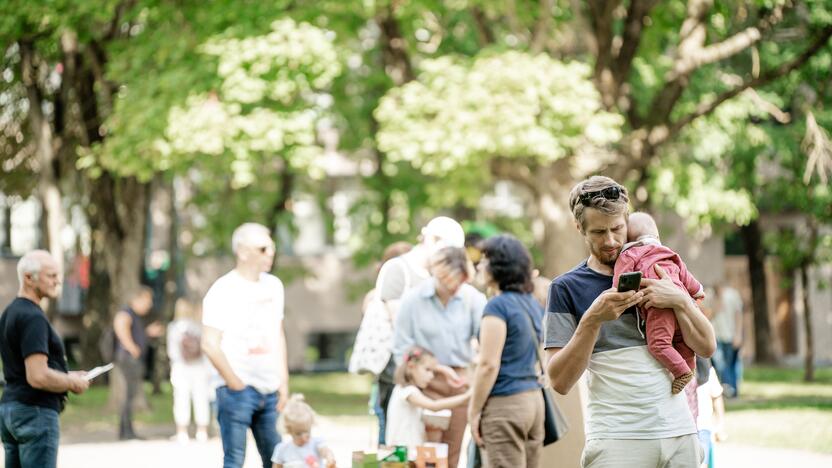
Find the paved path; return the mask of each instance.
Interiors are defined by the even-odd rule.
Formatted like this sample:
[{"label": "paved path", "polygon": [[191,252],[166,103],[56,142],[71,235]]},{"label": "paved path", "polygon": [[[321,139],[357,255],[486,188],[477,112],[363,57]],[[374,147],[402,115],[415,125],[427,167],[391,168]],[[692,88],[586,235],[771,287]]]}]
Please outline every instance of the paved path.
[{"label": "paved path", "polygon": [[[164,439],[123,442],[72,442],[79,439],[78,435],[67,437],[60,449],[58,467],[63,468],[111,468],[115,466],[122,468],[189,468],[193,467],[204,468],[220,467],[222,459],[221,442],[215,438],[203,443],[192,442],[182,444]],[[832,467],[832,454],[825,455],[786,449],[772,449],[725,443],[717,446],[717,467],[722,468],[781,468],[785,467],[818,468]],[[353,450],[371,445],[375,436],[373,423],[367,418],[321,418],[314,430],[315,434],[324,437],[330,444],[335,452],[339,467],[351,467],[351,454]],[[249,440],[245,468],[254,468],[259,466],[253,440]],[[160,435],[172,435],[172,428]],[[113,436],[106,434],[105,439]]]}]

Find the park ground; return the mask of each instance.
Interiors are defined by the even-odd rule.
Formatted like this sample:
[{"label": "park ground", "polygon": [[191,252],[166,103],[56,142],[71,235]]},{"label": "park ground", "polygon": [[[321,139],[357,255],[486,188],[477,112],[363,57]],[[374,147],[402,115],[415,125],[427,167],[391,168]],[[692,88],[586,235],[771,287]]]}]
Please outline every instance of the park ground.
[{"label": "park ground", "polygon": [[[815,383],[802,383],[800,370],[767,368],[752,368],[747,371],[741,398],[728,401],[726,425],[729,440],[716,446],[718,467],[832,467],[832,369],[821,369]],[[119,442],[115,439],[116,416],[106,408],[107,388],[96,387],[83,396],[73,397],[62,419],[62,443],[59,455],[59,466],[63,468],[134,467],[208,467],[221,465],[222,451],[219,439],[213,438],[207,442],[182,444],[168,440],[174,432],[171,416],[170,387],[164,387],[161,394],[151,396],[151,409],[138,417],[138,430],[150,440]],[[370,379],[346,374],[293,375],[291,382],[292,391],[303,393],[320,415],[314,433],[325,438],[335,451],[339,466],[350,466],[351,452],[371,445],[375,437],[375,420],[368,413],[366,396],[370,387]],[[258,467],[253,442],[250,442],[245,467]]]}]

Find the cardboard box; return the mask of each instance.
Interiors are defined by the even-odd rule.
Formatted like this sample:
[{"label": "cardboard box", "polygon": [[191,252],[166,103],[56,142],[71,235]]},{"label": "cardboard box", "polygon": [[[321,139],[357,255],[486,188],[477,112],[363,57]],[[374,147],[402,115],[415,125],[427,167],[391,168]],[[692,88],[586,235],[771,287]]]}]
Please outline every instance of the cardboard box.
[{"label": "cardboard box", "polygon": [[415,468],[448,468],[448,448],[447,444],[439,443],[428,443],[424,445],[416,447],[416,455]]},{"label": "cardboard box", "polygon": [[376,453],[366,453],[362,451],[354,451],[352,457],[352,468],[379,468],[379,462]]}]

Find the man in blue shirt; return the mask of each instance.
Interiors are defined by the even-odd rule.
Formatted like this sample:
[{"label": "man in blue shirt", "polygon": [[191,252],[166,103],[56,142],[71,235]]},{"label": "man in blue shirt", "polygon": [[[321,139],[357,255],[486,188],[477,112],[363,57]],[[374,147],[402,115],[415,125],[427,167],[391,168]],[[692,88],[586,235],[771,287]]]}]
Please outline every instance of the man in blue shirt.
[{"label": "man in blue shirt", "polygon": [[623,245],[627,241],[628,191],[610,178],[596,176],[579,183],[571,190],[569,202],[578,230],[584,238],[590,254],[589,258],[570,271],[556,278],[550,286],[544,345],[548,352],[548,373],[554,389],[565,395],[586,371],[589,394],[586,420],[587,438],[582,461],[583,467],[626,468],[653,466],[699,467],[702,452],[698,442],[695,424],[683,393],[672,395],[670,389],[671,374],[649,354],[645,337],[639,330],[636,314],[626,311],[636,305],[673,309],[687,345],[698,354],[707,357],[714,353],[715,343],[712,327],[687,293],[676,286],[663,271],[656,270],[662,280],[642,279],[640,291],[618,292],[612,288],[614,266]]}]

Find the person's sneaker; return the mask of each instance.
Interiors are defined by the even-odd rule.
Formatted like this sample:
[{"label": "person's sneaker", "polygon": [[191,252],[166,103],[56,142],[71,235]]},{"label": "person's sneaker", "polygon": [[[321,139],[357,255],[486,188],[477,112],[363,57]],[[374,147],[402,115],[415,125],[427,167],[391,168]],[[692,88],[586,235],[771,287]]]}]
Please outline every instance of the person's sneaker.
[{"label": "person's sneaker", "polygon": [[189,442],[189,437],[187,433],[179,432],[177,433],[171,437],[171,440],[177,442],[181,444],[184,444]]},{"label": "person's sneaker", "polygon": [[203,431],[197,431],[196,436],[196,441],[200,442],[204,442],[208,440],[208,436],[207,431],[201,430]]},{"label": "person's sneaker", "polygon": [[681,392],[689,382],[693,379],[694,375],[694,371],[689,371],[689,372],[681,376],[674,379],[672,383],[672,394],[677,394]]},{"label": "person's sneaker", "polygon": [[119,436],[119,440],[121,441],[138,440],[146,440],[146,438],[138,435],[134,433],[130,433],[126,434],[120,434]]}]

